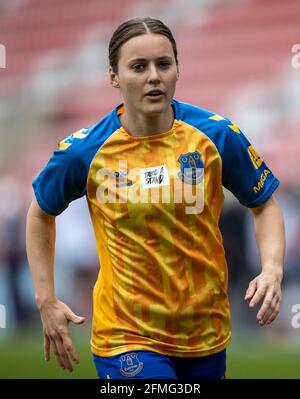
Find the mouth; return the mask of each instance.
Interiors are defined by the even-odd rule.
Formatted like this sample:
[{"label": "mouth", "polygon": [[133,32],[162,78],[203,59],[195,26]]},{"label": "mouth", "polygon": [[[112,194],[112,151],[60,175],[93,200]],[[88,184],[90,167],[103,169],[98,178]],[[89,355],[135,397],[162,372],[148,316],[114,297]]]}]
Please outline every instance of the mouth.
[{"label": "mouth", "polygon": [[160,99],[164,96],[164,93],[160,90],[155,90],[155,89],[150,91],[144,96],[146,97],[153,100]]}]

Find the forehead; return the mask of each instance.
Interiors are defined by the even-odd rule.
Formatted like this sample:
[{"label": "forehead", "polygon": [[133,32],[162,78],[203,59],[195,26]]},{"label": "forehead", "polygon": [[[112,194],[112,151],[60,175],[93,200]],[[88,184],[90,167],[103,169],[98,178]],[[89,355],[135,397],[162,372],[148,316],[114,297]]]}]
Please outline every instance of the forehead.
[{"label": "forehead", "polygon": [[141,58],[149,59],[153,59],[166,56],[174,57],[172,45],[170,41],[166,36],[159,34],[144,34],[130,39],[121,47],[119,57],[119,61],[130,61],[130,59]]}]

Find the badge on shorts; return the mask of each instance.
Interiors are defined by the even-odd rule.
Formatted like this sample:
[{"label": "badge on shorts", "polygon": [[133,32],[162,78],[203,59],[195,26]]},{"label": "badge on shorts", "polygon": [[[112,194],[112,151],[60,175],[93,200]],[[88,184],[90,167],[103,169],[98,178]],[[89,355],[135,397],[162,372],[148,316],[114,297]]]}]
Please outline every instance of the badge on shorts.
[{"label": "badge on shorts", "polygon": [[139,373],[143,368],[143,363],[139,361],[137,353],[133,352],[121,356],[120,363],[121,361],[121,366],[120,371],[123,376],[128,377],[133,377]]}]

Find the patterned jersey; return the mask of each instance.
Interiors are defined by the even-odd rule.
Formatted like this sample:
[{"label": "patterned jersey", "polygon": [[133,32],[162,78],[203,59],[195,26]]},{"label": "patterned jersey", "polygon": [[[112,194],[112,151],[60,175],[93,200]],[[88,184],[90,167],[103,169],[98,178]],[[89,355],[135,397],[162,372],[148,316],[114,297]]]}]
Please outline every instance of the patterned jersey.
[{"label": "patterned jersey", "polygon": [[82,196],[86,196],[94,229],[100,264],[100,272],[94,288],[93,299],[94,308],[91,344],[93,354],[106,357],[132,350],[149,350],[172,356],[203,356],[218,352],[226,347],[230,339],[230,311],[227,293],[227,268],[221,234],[218,225],[224,198],[222,185],[230,190],[242,204],[248,207],[256,207],[263,204],[272,194],[280,183],[237,126],[228,119],[189,104],[173,100],[174,122],[170,131],[150,136],[136,137],[129,134],[120,123],[119,116],[125,109],[121,104],[97,124],[73,134],[62,141],[44,169],[33,183],[36,199],[43,210],[52,215],[58,215],[74,200]]}]

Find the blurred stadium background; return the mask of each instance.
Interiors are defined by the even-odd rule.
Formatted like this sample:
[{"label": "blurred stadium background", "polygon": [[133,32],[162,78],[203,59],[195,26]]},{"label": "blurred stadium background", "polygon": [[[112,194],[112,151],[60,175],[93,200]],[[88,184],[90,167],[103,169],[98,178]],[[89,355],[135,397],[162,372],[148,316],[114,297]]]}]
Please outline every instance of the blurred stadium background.
[{"label": "blurred stadium background", "polygon": [[[58,141],[71,133],[96,122],[122,100],[109,84],[107,52],[108,42],[113,31],[124,20],[138,16],[149,16],[162,19],[173,30],[179,49],[180,77],[175,98],[193,103],[228,117],[238,124],[281,181],[277,196],[285,216],[287,235],[287,249],[282,308],[278,319],[270,326],[261,328],[255,321],[256,311],[250,311],[243,299],[248,282],[260,270],[249,213],[228,192],[221,223],[229,266],[229,289],[232,309],[233,339],[228,352],[228,378],[300,378],[300,329],[292,327],[292,306],[300,302],[300,164],[300,60],[291,48],[300,41],[300,0],[294,0],[21,0],[0,0],[0,43],[6,47],[6,67],[0,70],[0,302],[6,308],[6,319],[0,323],[0,378],[69,378],[68,374],[59,370],[54,360],[47,364],[43,360],[41,323],[35,306],[32,285],[25,254],[24,229],[26,213],[32,197],[31,181],[46,163]],[[89,347],[92,287],[98,272],[97,257],[85,200],[77,200],[57,220],[56,285],[58,296],[78,314],[87,316],[86,326],[71,328],[82,362],[70,378],[96,378]]]}]

